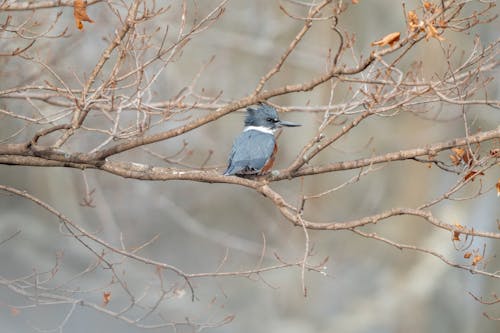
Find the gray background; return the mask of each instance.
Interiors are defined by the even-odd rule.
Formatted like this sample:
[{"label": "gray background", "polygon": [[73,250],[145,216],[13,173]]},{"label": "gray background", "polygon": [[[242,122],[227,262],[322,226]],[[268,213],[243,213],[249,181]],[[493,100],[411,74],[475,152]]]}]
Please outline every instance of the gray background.
[{"label": "gray background", "polygon": [[[189,291],[162,303],[161,312],[171,321],[219,321],[227,315],[236,315],[230,325],[206,330],[210,332],[499,332],[500,324],[482,317],[483,310],[499,317],[500,306],[486,307],[473,300],[467,291],[483,296],[499,291],[499,282],[450,267],[432,256],[397,249],[344,231],[336,232],[309,232],[316,254],[310,261],[314,263],[329,255],[326,277],[316,273],[306,273],[308,295],[305,299],[301,292],[300,268],[289,268],[262,274],[265,281],[244,278],[194,279],[197,300],[191,303]],[[291,226],[264,197],[247,189],[231,185],[184,182],[151,182],[130,180],[91,170],[85,171],[90,187],[95,189],[95,208],[80,206],[85,190],[82,171],[53,168],[14,167],[1,165],[0,183],[24,189],[49,203],[74,221],[90,230],[100,230],[99,236],[118,246],[121,231],[128,246],[135,246],[158,234],[161,238],[140,253],[145,256],[177,266],[191,273],[215,271],[228,248],[229,257],[223,271],[253,269],[258,261],[264,233],[267,244],[266,264],[274,264],[273,250],[289,261],[299,260],[303,256],[304,238],[302,230]],[[213,96],[222,90],[224,100],[236,99],[250,93],[260,78],[279,58],[303,23],[284,17],[276,1],[231,1],[219,21],[187,46],[180,60],[169,66],[154,89],[159,101],[176,95],[212,55],[217,56],[197,85]],[[51,285],[66,282],[93,262],[93,256],[72,238],[60,234],[56,218],[27,200],[0,193],[0,233],[2,239],[19,229],[21,234],[0,247],[0,275],[7,279],[50,270],[59,250],[64,253],[60,269]],[[454,184],[458,176],[409,162],[398,162],[366,177],[363,181],[308,204],[308,218],[321,221],[341,221],[376,213],[391,207],[412,206],[434,197]],[[358,151],[373,136],[373,150],[378,153],[408,148],[464,135],[461,118],[445,122],[434,122],[405,113],[393,118],[369,120],[319,158],[317,163],[369,156],[371,151]],[[116,23],[103,3],[88,8],[89,16],[96,21],[81,32],[74,29],[71,8],[64,8],[61,27],[70,26],[70,38],[44,41],[36,46],[40,55],[47,58],[65,80],[76,86],[73,71],[81,76],[91,70],[107,43],[100,37],[111,36]],[[183,139],[194,152],[187,162],[195,164],[204,160],[209,149],[215,150],[209,164],[223,168],[234,137],[242,128],[243,113],[233,113],[209,125],[169,141],[153,145],[154,150],[167,154],[177,151]],[[393,31],[406,31],[399,1],[362,1],[341,17],[340,26],[357,34],[356,51],[366,55],[371,49],[369,43]],[[329,22],[318,22],[289,60],[287,69],[270,82],[269,87],[304,81],[322,72],[328,47],[335,48],[337,40],[329,28]],[[55,329],[72,307],[67,304],[24,308],[14,315],[8,306],[31,304],[3,286],[0,290],[0,320],[2,332],[26,332],[36,328]],[[462,263],[462,253],[454,249],[449,233],[437,231],[418,219],[406,217],[383,222],[371,229],[391,239],[433,249]],[[487,230],[494,230],[499,214],[498,197],[491,191],[478,199],[439,205],[433,212],[448,223],[460,223]],[[128,300],[117,285],[109,286],[110,274],[104,269],[99,269],[67,284],[70,288],[79,287],[83,292],[74,296],[100,303],[104,289],[113,292],[109,308],[117,312]],[[87,308],[78,306],[64,328],[65,332],[138,332],[142,330]],[[315,132],[315,116],[293,112],[281,116],[287,120],[301,122],[304,127],[286,130],[280,137],[281,149],[276,167],[285,167]],[[127,261],[118,268],[125,272],[130,287],[138,294],[150,285],[144,304],[154,304],[158,283],[154,267]],[[441,48],[436,40],[422,43],[408,54],[408,62],[421,59],[429,76],[443,67]],[[316,193],[338,185],[353,176],[356,172],[340,172],[306,179],[304,186],[307,193]],[[326,104],[329,91],[318,89],[311,92],[277,98],[272,101],[283,105]],[[500,117],[496,110],[471,107],[466,109],[474,121],[472,128],[488,130],[498,125]],[[300,180],[279,182],[271,186],[292,198],[300,192]],[[180,4],[173,2],[171,11],[153,24],[177,26]],[[469,51],[474,36],[447,32],[444,37]],[[473,28],[486,43],[498,37],[498,24]],[[487,243],[487,255],[492,256],[500,250],[499,242],[477,239],[471,248],[482,248]],[[138,162],[162,164],[143,153],[134,151],[125,158]],[[10,62],[6,71],[28,79],[30,68],[20,69]],[[2,138],[14,130],[17,123],[0,120]],[[493,185],[499,175],[498,168],[482,179],[484,184]],[[200,1],[200,11],[206,12],[215,5],[215,1]],[[182,285],[182,279],[166,273],[166,283]],[[56,10],[43,10],[36,13],[42,17],[54,17]],[[94,147],[93,142],[73,143],[75,149]],[[490,96],[498,98],[498,85],[494,82],[489,91]],[[0,90],[14,85],[1,79]],[[443,111],[452,114],[454,106],[444,106]],[[498,260],[491,258],[490,269],[498,266]],[[334,101],[342,104],[344,95],[340,93]],[[408,9],[417,6],[417,2],[407,1]],[[191,328],[181,327],[180,332],[190,332]]]}]

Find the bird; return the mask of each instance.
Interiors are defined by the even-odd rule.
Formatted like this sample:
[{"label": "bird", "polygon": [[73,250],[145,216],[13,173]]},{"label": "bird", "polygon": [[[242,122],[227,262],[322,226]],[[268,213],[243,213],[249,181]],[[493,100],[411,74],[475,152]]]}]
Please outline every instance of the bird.
[{"label": "bird", "polygon": [[278,148],[276,141],[275,132],[282,127],[294,127],[301,126],[301,124],[280,120],[276,109],[269,105],[261,104],[256,108],[250,107],[246,109],[247,113],[244,123],[244,128],[242,132],[234,141],[228,160],[228,165],[226,170],[223,175],[234,175],[238,176],[259,175],[265,174],[272,168]]}]

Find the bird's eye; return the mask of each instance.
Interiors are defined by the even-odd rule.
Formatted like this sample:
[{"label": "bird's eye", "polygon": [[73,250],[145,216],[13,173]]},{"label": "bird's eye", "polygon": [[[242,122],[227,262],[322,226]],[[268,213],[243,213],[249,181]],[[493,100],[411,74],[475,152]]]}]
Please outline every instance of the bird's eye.
[{"label": "bird's eye", "polygon": [[266,121],[270,122],[277,123],[279,120],[275,118],[267,118]]}]

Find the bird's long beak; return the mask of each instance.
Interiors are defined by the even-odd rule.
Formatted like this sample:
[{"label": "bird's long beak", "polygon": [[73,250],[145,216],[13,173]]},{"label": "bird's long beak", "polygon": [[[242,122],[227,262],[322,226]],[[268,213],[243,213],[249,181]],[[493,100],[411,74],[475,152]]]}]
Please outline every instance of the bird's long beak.
[{"label": "bird's long beak", "polygon": [[279,125],[280,127],[284,126],[289,127],[297,127],[302,125],[300,124],[287,121],[281,121],[280,119]]}]

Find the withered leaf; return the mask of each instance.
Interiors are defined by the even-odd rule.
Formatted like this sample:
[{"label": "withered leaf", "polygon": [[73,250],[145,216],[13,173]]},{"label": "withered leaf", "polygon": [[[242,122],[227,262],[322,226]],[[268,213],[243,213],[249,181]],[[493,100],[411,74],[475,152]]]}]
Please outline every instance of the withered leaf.
[{"label": "withered leaf", "polygon": [[484,258],[480,255],[478,254],[474,256],[472,263],[473,266],[475,266]]},{"label": "withered leaf", "polygon": [[463,157],[465,153],[465,149],[457,147],[454,147],[450,149],[457,155],[457,156],[461,158]]},{"label": "withered leaf", "polygon": [[452,154],[454,155],[449,155],[450,161],[451,159],[452,164],[456,166],[460,164],[461,159],[458,157],[456,156],[458,155]]},{"label": "withered leaf", "polygon": [[111,292],[109,292],[105,291],[104,293],[103,291],[103,305],[106,306],[109,302],[111,298]]},{"label": "withered leaf", "polygon": [[399,41],[400,37],[400,32],[394,32],[387,35],[381,39],[377,41],[371,43],[372,46],[377,46],[375,45],[382,46],[388,45],[392,46],[397,42]]},{"label": "withered leaf", "polygon": [[411,31],[416,31],[421,29],[421,26],[419,22],[419,19],[416,13],[415,12],[410,10],[407,14],[408,24]]},{"label": "withered leaf", "polygon": [[459,165],[462,160],[466,165],[471,165],[473,161],[472,160],[471,154],[463,148],[457,147],[453,147],[455,148],[451,148],[451,150],[454,154],[449,156],[450,160],[452,161],[453,165]]},{"label": "withered leaf", "polygon": [[459,232],[465,228],[461,225],[457,223],[455,225],[456,229],[454,230],[453,231],[453,241],[460,241],[460,236],[461,232]]},{"label": "withered leaf", "polygon": [[464,257],[465,259],[469,259],[472,255],[472,253],[470,252],[466,252],[465,254],[464,252]]},{"label": "withered leaf", "polygon": [[86,11],[87,3],[87,1],[81,0],[74,0],[74,16],[76,25],[79,30],[83,30],[83,23],[81,22],[85,21],[90,23],[94,23],[95,22],[91,19],[90,19]]},{"label": "withered leaf", "polygon": [[431,12],[432,13],[434,12],[436,7],[435,6],[434,4],[427,1],[426,0],[423,4],[424,9]]},{"label": "withered leaf", "polygon": [[496,182],[497,197],[500,197],[500,177],[497,183]]},{"label": "withered leaf", "polygon": [[430,38],[435,38],[440,41],[446,40],[441,36],[440,36],[438,32],[434,26],[430,23],[428,25],[427,23],[426,29],[427,33],[425,38],[426,38],[427,42]]},{"label": "withered leaf", "polygon": [[472,170],[470,171],[464,176],[464,180],[466,181],[470,179],[474,180],[474,178],[478,175],[484,175],[484,172],[480,172]]}]

